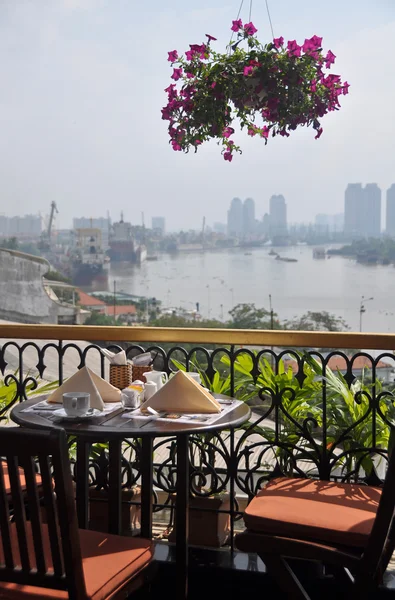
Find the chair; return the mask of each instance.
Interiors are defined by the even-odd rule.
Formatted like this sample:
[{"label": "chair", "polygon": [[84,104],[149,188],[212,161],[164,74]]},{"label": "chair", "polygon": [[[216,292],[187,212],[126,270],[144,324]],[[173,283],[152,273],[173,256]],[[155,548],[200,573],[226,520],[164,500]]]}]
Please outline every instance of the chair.
[{"label": "chair", "polygon": [[[11,497],[11,489],[8,471],[8,467],[6,461],[0,459],[2,463],[3,472],[4,476],[4,484],[7,497]],[[19,476],[22,493],[26,491],[26,483],[23,469],[19,468]],[[41,477],[37,472],[35,476],[37,481],[37,485],[40,486],[41,484]]]},{"label": "chair", "polygon": [[[10,499],[7,495],[4,462],[0,461],[0,598],[10,600],[48,599],[97,600],[124,598],[143,584],[150,575],[153,553],[152,541],[141,538],[129,538],[78,529],[70,466],[65,431],[59,428],[48,431],[39,431],[20,428],[3,428],[0,435],[0,455],[6,458],[14,517],[11,523],[9,508]],[[41,507],[34,460],[38,461],[41,478]],[[23,470],[26,492],[22,491],[23,482],[18,464]],[[27,519],[25,504],[30,515]],[[45,519],[41,518],[44,509]]]},{"label": "chair", "polygon": [[321,562],[328,573],[340,578],[344,585],[350,586],[350,598],[361,600],[372,597],[395,549],[395,530],[393,524],[395,501],[395,452],[388,463],[386,479],[382,488],[354,484],[330,482],[296,478],[278,478],[273,480],[255,496],[245,510],[244,518],[246,530],[235,537],[235,544],[238,549],[246,552],[257,553],[265,564],[268,572],[275,578],[279,586],[290,598],[308,600],[309,596],[290,565],[288,559],[300,559]]}]

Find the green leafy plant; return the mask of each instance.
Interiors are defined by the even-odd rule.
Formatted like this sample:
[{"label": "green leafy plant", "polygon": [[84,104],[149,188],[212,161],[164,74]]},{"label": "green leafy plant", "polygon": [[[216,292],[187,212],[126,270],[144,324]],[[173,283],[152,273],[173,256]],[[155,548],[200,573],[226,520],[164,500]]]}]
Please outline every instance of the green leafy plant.
[{"label": "green leafy plant", "polygon": [[[9,377],[7,376],[0,378],[0,415],[4,415],[1,417],[8,422],[7,409],[12,407],[13,404],[18,395],[18,383],[17,385],[18,369]],[[58,385],[58,381],[46,382],[36,387],[36,385],[33,377],[28,373],[26,377],[25,393],[28,398],[38,395],[47,393],[55,389]]]},{"label": "green leafy plant", "polygon": [[[305,355],[305,359],[319,377],[326,382],[327,396],[327,442],[328,448],[332,453],[336,449],[340,451],[340,458],[336,459],[348,473],[354,470],[358,471],[359,464],[367,474],[371,473],[374,465],[372,456],[364,450],[373,448],[373,428],[375,432],[375,448],[389,449],[390,427],[377,413],[373,424],[373,413],[370,401],[372,394],[372,387],[357,379],[349,386],[341,372],[334,373],[327,365],[323,370],[321,362],[310,356]],[[387,404],[381,403],[381,412],[386,416],[391,416],[392,403]],[[375,391],[376,397],[383,393],[382,383],[376,378],[375,385]]]}]

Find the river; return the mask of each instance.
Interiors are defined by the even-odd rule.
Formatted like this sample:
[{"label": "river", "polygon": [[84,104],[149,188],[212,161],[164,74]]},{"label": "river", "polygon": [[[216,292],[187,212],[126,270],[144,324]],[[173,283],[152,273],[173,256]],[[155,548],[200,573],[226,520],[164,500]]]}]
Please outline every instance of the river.
[{"label": "river", "polygon": [[228,311],[238,303],[253,303],[258,307],[269,309],[269,295],[271,295],[273,309],[281,320],[299,316],[308,311],[327,311],[344,318],[353,331],[359,331],[361,297],[374,298],[365,303],[366,312],[362,315],[362,331],[395,332],[395,311],[393,305],[395,294],[395,270],[393,266],[374,266],[358,264],[355,260],[336,256],[324,259],[313,259],[313,248],[309,246],[295,246],[284,248],[273,248],[283,257],[295,258],[298,262],[282,262],[269,255],[270,248],[234,249],[200,253],[183,253],[158,255],[158,260],[145,262],[139,267],[115,263],[111,265],[109,287],[112,291],[115,279],[117,290],[143,296],[154,297],[162,301],[162,307],[181,307],[187,310],[193,310],[198,302],[202,318],[214,317],[223,320],[229,318]]}]

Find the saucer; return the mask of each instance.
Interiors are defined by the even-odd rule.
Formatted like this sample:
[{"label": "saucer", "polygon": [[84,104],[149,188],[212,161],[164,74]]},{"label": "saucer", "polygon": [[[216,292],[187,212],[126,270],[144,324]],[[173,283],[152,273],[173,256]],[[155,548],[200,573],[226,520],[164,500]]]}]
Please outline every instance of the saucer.
[{"label": "saucer", "polygon": [[87,419],[101,415],[103,412],[95,408],[91,408],[86,414],[80,415],[68,415],[62,407],[61,409],[55,410],[53,413],[54,416],[59,419],[71,421],[78,421]]}]

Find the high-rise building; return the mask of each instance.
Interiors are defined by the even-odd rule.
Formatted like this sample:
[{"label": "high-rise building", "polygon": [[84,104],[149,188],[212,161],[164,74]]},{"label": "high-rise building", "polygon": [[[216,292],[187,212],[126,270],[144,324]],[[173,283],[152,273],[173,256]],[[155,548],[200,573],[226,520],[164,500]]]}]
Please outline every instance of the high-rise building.
[{"label": "high-rise building", "polygon": [[155,230],[160,231],[161,235],[165,233],[165,217],[152,217],[152,220],[151,225],[153,230]]},{"label": "high-rise building", "polygon": [[381,233],[381,190],[376,183],[370,183],[365,186],[364,193],[364,207],[362,215],[362,229],[364,230],[367,237],[380,237]]},{"label": "high-rise building", "polygon": [[348,184],[345,193],[344,216],[344,233],[352,236],[353,238],[360,234],[359,228],[358,215],[359,208],[362,201],[363,191],[362,184],[358,183]]},{"label": "high-rise building", "polygon": [[224,223],[218,222],[214,222],[213,224],[213,228],[214,232],[222,234],[226,234],[227,229],[227,225]]},{"label": "high-rise building", "polygon": [[227,225],[228,235],[235,236],[241,236],[243,233],[243,206],[242,202],[240,198],[233,198],[230,208],[227,214]]},{"label": "high-rise building", "polygon": [[339,213],[334,215],[326,214],[317,214],[315,217],[315,232],[325,234],[336,232],[342,232],[344,228],[344,217],[343,213]]},{"label": "high-rise building", "polygon": [[252,234],[255,229],[255,201],[251,198],[247,198],[243,204],[243,234],[245,235]]},{"label": "high-rise building", "polygon": [[41,235],[43,224],[41,216],[37,215],[27,215],[23,216],[13,216],[15,217],[0,216],[0,235],[3,236],[9,235],[10,236],[22,237],[29,238],[27,237],[37,238]]},{"label": "high-rise building", "polygon": [[287,235],[287,206],[283,195],[273,195],[270,199],[269,209],[270,217],[270,233],[271,237],[281,237]]},{"label": "high-rise building", "polygon": [[386,233],[390,236],[395,237],[395,184],[392,184],[390,188],[387,190],[386,197]]},{"label": "high-rise building", "polygon": [[379,237],[381,230],[381,191],[376,183],[367,184],[364,189],[360,183],[349,184],[345,192],[344,232],[352,237]]}]

